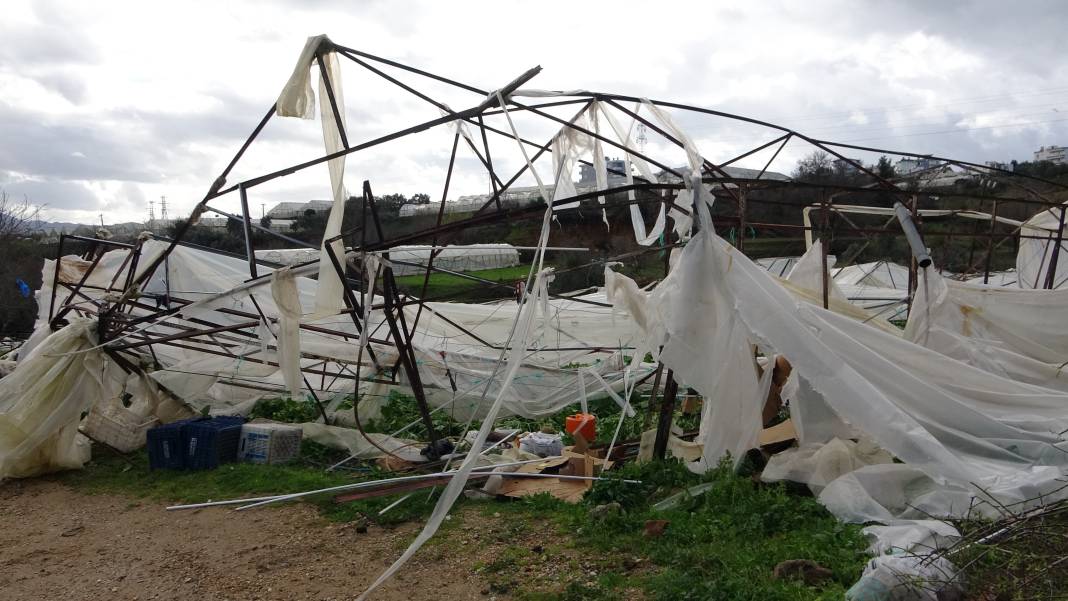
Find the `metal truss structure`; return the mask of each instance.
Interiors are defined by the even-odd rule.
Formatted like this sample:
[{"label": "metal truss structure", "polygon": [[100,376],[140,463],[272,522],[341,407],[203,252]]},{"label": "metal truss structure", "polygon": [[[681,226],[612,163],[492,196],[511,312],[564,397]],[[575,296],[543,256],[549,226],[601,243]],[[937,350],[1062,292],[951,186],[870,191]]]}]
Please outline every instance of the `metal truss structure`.
[{"label": "metal truss structure", "polygon": [[[323,241],[322,248],[344,286],[345,312],[361,334],[362,298],[370,300],[377,285],[380,300],[373,308],[385,314],[385,331],[369,332],[368,360],[376,366],[372,376],[361,372],[361,365],[327,358],[301,368],[310,391],[312,381],[377,379],[410,384],[432,439],[436,437],[411,341],[421,316],[431,273],[448,271],[434,265],[435,250],[426,266],[421,295],[402,294],[389,266],[379,282],[367,281],[359,262],[364,253],[387,253],[391,247],[419,242],[441,249],[468,227],[541,217],[549,204],[555,210],[585,202],[611,208],[635,204],[673,210],[675,215],[688,215],[693,208],[676,204],[676,194],[688,185],[687,174],[662,157],[584,125],[580,118],[595,103],[642,126],[668,145],[683,149],[687,143],[640,107],[645,103],[694,119],[726,121],[759,128],[768,138],[741,154],[717,159],[702,157],[701,180],[731,211],[718,207],[715,225],[762,232],[814,233],[827,242],[837,227],[867,238],[902,235],[901,227],[889,221],[884,228],[859,227],[836,207],[847,203],[890,208],[899,201],[915,215],[930,202],[955,196],[988,208],[988,227],[937,232],[941,236],[972,240],[983,249],[973,263],[988,274],[996,246],[1020,239],[1020,231],[997,220],[999,210],[1012,203],[1059,212],[1060,227],[1051,237],[1060,248],[1065,224],[1065,206],[1036,190],[1034,186],[1065,188],[1061,184],[961,160],[821,140],[781,125],[696,106],[611,93],[575,91],[536,101],[516,93],[540,72],[540,66],[526,71],[498,90],[487,90],[348,47],[326,43],[316,57],[320,77],[329,79],[322,55],[330,51],[439,110],[442,115],[370,140],[351,140],[332,92],[328,99],[344,145],[340,151],[234,183],[227,182],[235,166],[276,114],[272,105],[170,241],[167,251],[142,265],[141,245],[74,236],[61,237],[58,262],[72,243],[89,244],[84,258],[92,263],[78,281],[65,281],[57,264],[50,317],[52,329],[59,329],[72,312],[97,318],[99,340],[110,357],[129,371],[138,371],[160,344],[231,357],[234,346],[256,338],[255,327],[271,319],[261,311],[241,312],[221,307],[215,312],[226,319],[175,317],[191,300],[169,291],[164,303],[152,303],[138,291],[182,241],[200,215],[210,210],[242,221],[250,288],[270,281],[254,253],[254,229],[305,248],[311,245],[255,224],[249,212],[249,195],[267,182],[433,128],[455,127],[434,227],[402,235],[387,237],[370,181],[364,181],[358,201],[364,218],[359,227]],[[552,156],[554,138],[537,142],[510,129],[512,116],[539,119],[562,131],[570,130],[661,170],[663,182],[631,175],[632,182],[520,207],[502,205],[501,198],[547,153]],[[857,151],[904,157],[920,157],[976,174],[999,185],[965,193],[923,190],[899,180],[886,179],[844,153]],[[767,179],[768,168],[790,142],[804,143],[845,163],[868,180],[864,185],[840,185]],[[445,220],[445,208],[460,148],[470,150],[484,168],[493,192],[478,211],[459,219]],[[820,219],[814,226],[754,221],[749,218],[753,205],[779,203],[772,191],[801,190],[813,201],[786,203],[798,211],[812,204]],[[391,73],[443,84],[470,95],[470,106],[457,111]],[[110,283],[88,296],[90,274],[107,250],[125,250],[125,262]],[[670,373],[655,373],[654,400],[663,382],[660,442],[665,442],[678,387]],[[515,173],[502,173],[500,157],[491,154],[490,137],[502,138],[520,149],[526,161]],[[771,155],[753,178],[732,177],[725,169],[749,157]],[[662,244],[627,253],[626,259],[686,243],[668,227]],[[358,345],[352,333],[302,323],[300,328]],[[213,209],[212,202],[231,194],[240,198],[240,215]],[[1057,256],[1054,252],[1044,287],[1053,287]],[[337,240],[352,250],[339,257],[332,246]],[[414,321],[407,318],[401,307],[419,306]],[[293,267],[309,274],[318,260]],[[912,261],[910,290],[916,287],[916,263]],[[500,285],[474,276],[462,276],[488,286]],[[478,129],[473,137],[460,130],[459,125]],[[745,235],[735,243],[743,248]],[[828,300],[825,274],[824,303]],[[556,115],[567,110],[573,117]]]}]

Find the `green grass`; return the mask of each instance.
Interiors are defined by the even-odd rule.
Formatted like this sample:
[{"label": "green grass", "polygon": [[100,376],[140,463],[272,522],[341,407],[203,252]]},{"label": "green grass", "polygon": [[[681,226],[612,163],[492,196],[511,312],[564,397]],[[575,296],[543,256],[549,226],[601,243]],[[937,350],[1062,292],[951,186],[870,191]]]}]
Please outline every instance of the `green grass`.
[{"label": "green grass", "polygon": [[[414,398],[391,390],[388,402],[381,408],[381,417],[364,424],[365,431],[391,434],[409,424],[420,420],[420,415]],[[563,434],[564,444],[573,444],[572,438],[564,432],[565,418],[580,411],[580,404],[575,404],[562,409],[555,414],[541,419],[529,419],[514,415],[496,420],[495,427],[499,429],[518,429],[524,431],[538,431],[546,427]],[[589,410],[598,417],[596,444],[609,444],[622,414],[618,406],[609,396],[590,399],[588,403]],[[636,412],[636,417],[625,420],[618,437],[620,441],[636,438],[641,434],[642,419],[647,408],[647,398],[636,395],[630,400]],[[457,421],[443,410],[433,414],[432,419],[435,429],[440,435],[453,437],[462,436],[466,422]],[[403,435],[428,441],[425,427],[419,422]],[[694,424],[694,416],[681,416],[677,417],[684,426]],[[471,429],[479,429],[482,423],[476,420],[471,423]],[[274,415],[263,415],[277,420]]]},{"label": "green grass", "polygon": [[[426,296],[434,298],[460,296],[486,288],[488,284],[449,274],[439,273],[431,273]],[[519,280],[526,280],[530,270],[530,264],[509,267],[469,272],[469,275],[512,286]],[[405,291],[416,294],[421,292],[424,280],[424,274],[415,274],[396,278],[397,285]],[[494,287],[484,292],[493,298],[501,298],[510,296],[510,291],[502,287]]]},{"label": "green grass", "polygon": [[[626,589],[641,589],[647,599],[662,601],[725,599],[729,600],[783,600],[842,599],[845,590],[859,577],[866,558],[863,552],[867,545],[858,526],[841,524],[811,497],[791,495],[784,486],[763,486],[724,467],[698,477],[677,462],[625,466],[616,477],[642,480],[642,486],[613,481],[597,483],[581,505],[569,505],[542,494],[503,507],[517,517],[533,514],[553,521],[557,538],[599,560],[596,579],[574,580],[555,592],[529,592],[518,597],[527,601],[606,601],[626,598]],[[811,559],[833,571],[834,579],[819,588],[796,582],[773,579],[773,568],[779,562],[791,559]],[[650,505],[680,489],[701,482],[713,482],[713,489],[666,511],[654,511]],[[590,522],[589,508],[610,501],[620,502],[624,511],[599,522]],[[662,536],[648,539],[643,533],[644,523],[651,519],[665,519],[671,522]],[[635,557],[650,565],[652,569],[628,570]],[[523,566],[523,553],[499,559]],[[507,579],[510,565],[491,565],[502,577]]]}]

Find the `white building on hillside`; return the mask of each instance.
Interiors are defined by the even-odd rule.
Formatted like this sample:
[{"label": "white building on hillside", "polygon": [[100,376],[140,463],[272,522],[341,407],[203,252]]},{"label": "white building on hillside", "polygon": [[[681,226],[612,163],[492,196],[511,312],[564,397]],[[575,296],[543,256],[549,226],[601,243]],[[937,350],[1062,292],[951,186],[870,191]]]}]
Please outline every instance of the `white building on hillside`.
[{"label": "white building on hillside", "polygon": [[1034,161],[1038,162],[1043,161],[1048,161],[1063,164],[1068,164],[1068,147],[1060,146],[1043,146],[1034,152]]},{"label": "white building on hillside", "polygon": [[928,158],[900,158],[894,165],[894,171],[896,176],[905,176],[922,171],[933,169],[942,162],[937,160]]}]

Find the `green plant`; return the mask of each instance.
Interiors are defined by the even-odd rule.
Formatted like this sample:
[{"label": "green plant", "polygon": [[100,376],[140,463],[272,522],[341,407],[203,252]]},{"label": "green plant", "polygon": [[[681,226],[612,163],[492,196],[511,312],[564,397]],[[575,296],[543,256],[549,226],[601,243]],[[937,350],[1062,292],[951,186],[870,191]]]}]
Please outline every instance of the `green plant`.
[{"label": "green plant", "polygon": [[249,414],[249,419],[263,418],[281,422],[298,423],[316,421],[320,416],[317,406],[313,402],[296,400],[289,398],[266,398],[257,402]]}]

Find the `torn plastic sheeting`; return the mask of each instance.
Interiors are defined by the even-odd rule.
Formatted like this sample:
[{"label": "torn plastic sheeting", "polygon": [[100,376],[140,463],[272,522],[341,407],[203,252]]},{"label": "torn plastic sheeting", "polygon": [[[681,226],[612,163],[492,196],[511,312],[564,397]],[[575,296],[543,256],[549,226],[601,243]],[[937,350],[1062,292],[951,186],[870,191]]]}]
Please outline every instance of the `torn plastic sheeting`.
[{"label": "torn plastic sheeting", "polygon": [[283,117],[297,117],[305,119],[314,119],[314,93],[311,86],[310,67],[320,46],[324,43],[330,43],[326,35],[319,35],[308,38],[300,54],[293,71],[283,88],[276,102],[276,113]]},{"label": "torn plastic sheeting", "polygon": [[[504,403],[504,395],[519,369],[530,338],[539,296],[548,296],[544,266],[544,250],[547,245],[553,211],[550,207],[544,214],[532,269],[533,281],[521,301],[521,310],[517,315],[511,332],[508,337],[508,343],[501,352],[500,360],[504,362],[505,372],[500,389],[472,445],[473,450],[483,447]],[[424,528],[399,558],[387,569],[357,598],[362,601],[404,565],[438,529],[465,486],[477,459],[475,454],[469,453],[459,467],[456,475],[445,488]],[[502,101],[502,109],[508,114]],[[522,147],[516,134],[516,142]],[[533,167],[528,158],[528,166]]]},{"label": "torn plastic sheeting", "polygon": [[366,437],[357,430],[313,422],[300,423],[304,438],[331,448],[347,450],[354,459],[372,459],[387,456],[378,446],[407,461],[415,463],[426,462],[426,457],[420,454],[420,442],[392,437],[386,434],[368,433]]},{"label": "torn plastic sheeting", "polygon": [[795,264],[786,278],[790,283],[808,289],[822,292],[824,285],[824,277],[826,277],[827,289],[829,299],[835,299],[841,301],[847,301],[846,297],[831,276],[829,270],[833,265],[833,257],[828,257],[828,261],[824,263],[823,243],[820,239],[814,243],[800,258]]},{"label": "torn plastic sheeting", "polygon": [[[523,310],[517,317],[514,341],[509,353],[501,388],[472,446],[477,449],[483,445],[503,404],[504,394],[522,362],[522,358],[530,335],[538,296],[547,294],[543,273],[539,271],[532,286],[534,299],[527,298],[523,305]],[[452,478],[439,499],[432,514],[424,528],[403,554],[358,597],[358,601],[362,601],[404,565],[438,529],[467,482],[470,473],[476,462],[476,455],[470,453],[461,465],[456,476]],[[547,210],[543,219],[542,234],[539,247],[544,249],[552,210]]]},{"label": "torn plastic sheeting", "polygon": [[[645,306],[643,331],[652,346],[663,346],[659,360],[675,371],[675,377],[697,390],[705,399],[716,399],[703,405],[699,441],[704,444],[703,458],[690,469],[702,471],[715,467],[723,455],[729,454],[737,464],[748,450],[757,446],[762,425],[760,415],[771,381],[770,375],[762,381],[758,378],[747,335],[740,320],[735,319],[729,302],[708,302],[717,296],[721,287],[715,272],[712,238],[706,235],[695,238],[684,249],[679,263],[651,293],[628,299],[625,304]],[[614,293],[634,292],[636,286],[620,285],[625,276],[615,274]],[[694,208],[707,219],[707,206],[703,201],[703,189],[698,183],[699,198]]]},{"label": "torn plastic sheeting", "polygon": [[[1049,269],[1053,262],[1054,252],[1050,251],[1057,246],[1057,233],[1060,227],[1062,213],[1068,203],[1060,207],[1044,209],[1027,220],[1020,229],[1020,234],[1027,238],[1020,238],[1016,260],[1017,282],[1018,287],[1028,289],[1039,289],[1044,288]],[[1057,266],[1053,282],[1053,289],[1060,289],[1065,281],[1065,273],[1068,269],[1068,253],[1062,244],[1057,250]]]},{"label": "torn plastic sheeting", "polygon": [[95,346],[95,321],[75,317],[68,325],[45,339],[19,366],[13,373],[0,380],[0,480],[13,477],[26,477],[57,470],[79,468],[89,459],[89,442],[77,432],[81,417],[97,399],[109,398],[121,391],[121,381],[115,371],[119,368],[105,362],[103,352],[91,349]]},{"label": "torn plastic sheeting", "polygon": [[[632,227],[636,241],[639,245],[648,246],[657,241],[663,232],[666,224],[665,204],[661,204],[652,229],[647,231],[641,211],[637,204],[631,204],[629,208]],[[633,185],[634,179],[631,170],[631,164],[635,166],[644,179],[651,183],[656,183],[657,179],[644,159],[634,156],[631,153],[624,151],[626,185]],[[624,131],[609,111],[604,110],[599,101],[595,101],[594,105],[607,119],[616,136],[626,148],[631,148],[630,130]],[[629,200],[635,200],[635,192],[631,190],[627,192]],[[640,105],[635,107],[635,113]]]},{"label": "torn plastic sheeting", "polygon": [[[342,150],[344,146],[341,133],[345,126],[345,108],[340,69],[330,41],[324,34],[308,38],[291,75],[280,94],[276,103],[276,113],[282,117],[297,117],[310,120],[314,115],[315,95],[311,86],[311,70],[317,63],[316,57],[320,56],[329,79],[330,89],[328,94],[327,83],[321,76],[319,82],[319,104],[325,152],[328,156]],[[318,287],[314,317],[334,315],[343,310],[342,284],[327,251],[325,241],[336,236],[340,233],[347,194],[344,187],[344,177],[345,155],[327,161],[333,202],[326,224],[320,251]],[[339,259],[346,253],[343,244],[339,240],[331,243],[331,248]],[[336,118],[330,100],[330,93],[335,100],[340,121]],[[319,53],[324,46],[328,51]]]},{"label": "torn plastic sheeting", "polygon": [[937,478],[965,482],[1012,474],[1035,462],[1064,463],[1068,455],[1051,445],[1063,441],[1050,430],[1068,422],[1068,395],[1003,379],[819,308],[799,304],[766,273],[717,236],[715,247],[705,249],[715,258],[709,279],[720,280],[738,298],[729,304],[757,339],[787,356],[796,371],[808,379],[837,413],[875,439],[883,448]]},{"label": "torn plastic sheeting", "polygon": [[1063,324],[1068,323],[1068,290],[1019,289],[951,281],[927,269],[916,294],[905,335],[911,341],[989,372],[1015,380],[1068,392],[1068,374],[1062,369],[1068,353],[1068,332]]},{"label": "torn plastic sheeting", "polygon": [[[614,310],[567,299],[542,299],[530,349],[571,347],[562,351],[549,350],[529,352],[505,400],[507,412],[531,416],[546,414],[582,400],[575,371],[560,367],[572,363],[588,363],[619,393],[622,389],[622,379],[611,351],[585,350],[622,348],[630,353],[638,332],[629,318],[612,314]],[[498,348],[507,342],[509,328],[520,308],[513,301],[486,305],[455,303],[427,303],[413,339],[431,403],[438,407],[455,399],[448,373],[453,374],[459,391],[472,391],[452,405],[462,415],[470,403],[483,416],[498,388],[494,383],[484,404],[479,405],[481,388],[493,370],[497,351],[478,339]],[[266,386],[282,393],[285,382],[280,369],[259,361],[275,362],[280,358],[273,346],[263,353],[263,336],[272,336],[260,324],[258,335],[231,349],[237,357],[222,357],[211,352],[218,347],[192,340],[183,341],[185,348],[161,343],[152,347],[162,367],[151,376],[193,405],[231,413],[245,411]],[[281,336],[283,309],[267,290],[254,289],[255,305],[247,289],[234,293],[248,278],[247,261],[178,245],[170,257],[166,277],[161,269],[143,286],[145,296],[190,299],[217,302],[224,308],[257,316],[261,309],[273,329]],[[360,346],[337,337],[301,327],[298,365],[307,368],[329,359],[321,368],[339,374],[350,368],[360,355]],[[293,277],[298,302],[288,294],[281,296],[290,316],[309,315],[315,303],[316,281],[309,277]],[[122,263],[125,251],[106,252],[91,277],[108,283]],[[358,335],[350,316],[336,316],[307,323],[344,333],[351,340]],[[382,311],[369,311],[373,304],[364,299],[364,338],[382,322]],[[326,393],[351,392],[351,379],[326,376]],[[214,324],[229,325],[249,321],[249,317],[215,312],[209,318]],[[34,338],[41,339],[49,335],[47,301],[41,308]],[[163,241],[147,240],[142,249],[142,257],[148,261],[168,246]],[[391,346],[375,345],[375,353],[381,364],[392,364],[396,353]],[[145,331],[158,337],[174,331],[156,322],[145,325]],[[602,293],[584,295],[581,300],[604,301]],[[244,383],[259,386],[254,392],[238,387]],[[101,291],[87,289],[84,294],[96,299]],[[361,360],[365,367],[373,364],[366,351]],[[137,318],[152,313],[146,309],[135,309]],[[365,264],[370,269],[376,260],[369,254]],[[50,298],[48,291],[42,288],[38,298]],[[408,318],[414,318],[416,307],[409,307]],[[269,285],[273,278],[263,277],[262,286]],[[308,378],[314,388],[321,378]],[[317,266],[309,265],[305,271],[312,274]]]},{"label": "torn plastic sheeting", "polygon": [[[574,125],[564,125],[554,137],[551,147],[554,182],[555,187],[552,198],[553,202],[573,197],[577,194],[572,175],[579,155],[592,147],[591,137],[575,128],[589,129],[587,116],[585,112],[575,118]],[[553,210],[558,211],[578,207],[578,201],[564,205],[554,206]]]},{"label": "torn plastic sheeting", "polygon": [[[666,449],[666,455],[673,457],[688,463],[701,460],[704,453],[702,444],[694,441],[686,441],[681,439],[682,431],[674,424],[668,438]],[[657,429],[650,429],[641,434],[637,459],[638,463],[652,461]]]},{"label": "torn plastic sheeting", "polygon": [[866,441],[857,442],[835,438],[824,444],[811,444],[786,450],[771,457],[761,475],[761,480],[767,482],[789,481],[805,483],[816,496],[831,482],[843,475],[864,466],[892,462],[892,456]]},{"label": "torn plastic sheeting", "polygon": [[936,601],[961,598],[961,583],[957,581],[955,568],[948,559],[941,557],[931,560],[922,549],[914,553],[910,552],[877,556],[867,563],[860,579],[845,594],[846,601]]},{"label": "torn plastic sheeting", "polygon": [[[327,240],[339,236],[342,226],[345,206],[348,196],[344,183],[345,155],[327,161],[333,201],[325,227],[319,260],[319,271],[314,318],[335,315],[344,309],[344,288],[327,248]],[[338,119],[334,114],[325,80],[320,77],[319,90],[320,118],[322,125],[325,152],[328,156],[344,149],[342,132],[346,126],[346,114],[340,70],[335,52],[330,51],[321,57],[329,78],[330,90],[337,105]],[[339,262],[344,265],[345,248],[341,239],[329,243],[330,249]]]},{"label": "torn plastic sheeting", "polygon": [[[988,494],[1002,502],[1021,502],[1060,491],[1068,458],[1061,432],[1068,429],[1068,394],[1010,380],[975,368],[862,323],[798,300],[769,274],[704,226],[682,253],[674,273],[716,283],[709,286],[680,282],[669,276],[657,289],[678,299],[675,306],[653,292],[646,307],[647,330],[671,330],[671,342],[697,349],[702,337],[722,336],[715,328],[721,321],[697,317],[727,306],[729,319],[745,328],[739,341],[725,337],[722,344],[737,344],[739,356],[750,353],[749,344],[756,341],[765,353],[782,353],[835,413],[906,464],[868,465],[829,482],[819,499],[838,518],[850,521],[880,521],[961,516]],[[725,360],[709,361],[715,354],[662,354],[664,364],[677,370],[723,369]],[[734,370],[753,385],[756,377]],[[717,403],[723,397],[705,395]]]},{"label": "torn plastic sheeting", "polygon": [[272,272],[271,285],[271,294],[279,311],[279,322],[277,338],[279,351],[278,358],[285,384],[292,399],[300,398],[303,382],[300,365],[300,326],[301,308],[295,280],[289,267]]}]

